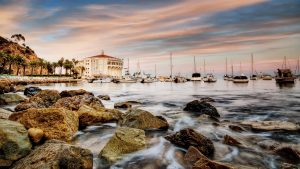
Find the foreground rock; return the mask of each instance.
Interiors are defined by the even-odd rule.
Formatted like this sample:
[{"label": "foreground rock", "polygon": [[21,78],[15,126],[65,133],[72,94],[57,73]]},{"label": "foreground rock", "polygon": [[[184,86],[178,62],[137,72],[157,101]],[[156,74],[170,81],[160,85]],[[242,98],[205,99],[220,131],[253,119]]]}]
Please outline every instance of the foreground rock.
[{"label": "foreground rock", "polygon": [[23,125],[19,123],[12,121],[8,120],[0,119],[0,167],[10,166],[12,162],[27,155],[31,150],[31,145],[30,140],[29,140],[27,131]]},{"label": "foreground rock", "polygon": [[13,112],[6,110],[2,108],[0,108],[0,119],[8,119],[9,117]]},{"label": "foreground rock", "polygon": [[77,96],[69,97],[65,97],[58,100],[52,107],[60,108],[62,107],[69,110],[79,110],[80,107],[84,105],[86,105],[93,108],[97,110],[102,110],[102,109],[104,106],[100,100],[92,95],[79,95]]},{"label": "foreground rock", "polygon": [[47,108],[51,106],[61,98],[58,91],[54,90],[43,90],[41,91],[40,91],[29,99],[28,101],[24,102],[21,103],[16,106],[15,110],[17,111],[21,111],[26,110],[30,108]]},{"label": "foreground rock", "polygon": [[40,109],[32,108],[22,112],[13,113],[9,118],[11,120],[17,121],[23,124],[27,129],[32,128],[37,128],[42,129],[44,133],[45,139],[49,140],[50,139],[57,139],[67,141],[71,139],[73,135],[77,132],[79,123],[77,114],[71,111],[61,108],[42,108]]},{"label": "foreground rock", "polygon": [[287,131],[300,131],[300,125],[295,123],[284,121],[244,121],[240,124],[250,126],[253,130],[268,131],[276,131],[280,130]]},{"label": "foreground rock", "polygon": [[0,101],[1,99],[3,103],[7,104],[18,103],[22,102],[26,100],[26,98],[16,93],[9,93],[5,94],[1,94],[0,97]]},{"label": "foreground rock", "polygon": [[146,147],[145,133],[143,130],[131,128],[123,127],[119,127],[116,131],[114,135],[102,150],[99,155],[100,156],[101,156],[109,162],[114,162],[117,160],[122,158],[122,155],[140,150]]},{"label": "foreground rock", "polygon": [[93,93],[89,92],[86,91],[82,89],[77,89],[79,90],[65,90],[60,93],[60,96],[63,97],[70,97],[82,95],[92,95],[93,97]]},{"label": "foreground rock", "polygon": [[38,87],[27,87],[26,89],[25,87],[24,94],[26,96],[34,96],[35,95],[42,90],[43,89],[41,89]]},{"label": "foreground rock", "polygon": [[114,104],[114,108],[127,109],[132,107],[132,104],[127,102],[118,102],[120,103],[116,103]]},{"label": "foreground rock", "polygon": [[165,119],[161,116],[155,116],[151,114],[151,113],[144,110],[138,109],[133,109],[129,111],[128,111],[124,117],[123,121],[122,121],[121,125],[124,126],[146,130],[157,129],[168,129],[169,125],[166,119]]},{"label": "foreground rock", "polygon": [[284,146],[276,148],[274,152],[283,158],[287,160],[292,163],[296,164],[300,163],[300,151],[297,150],[297,149],[290,146]]},{"label": "foreground rock", "polygon": [[237,125],[229,125],[228,127],[232,130],[237,132],[241,132],[245,131],[243,128]]},{"label": "foreground rock", "polygon": [[233,169],[233,168],[224,164],[210,160],[206,157],[196,148],[192,146],[190,146],[184,158],[184,160],[186,164],[186,168],[189,169]]},{"label": "foreground rock", "polygon": [[93,108],[86,105],[82,105],[77,112],[79,119],[79,123],[80,127],[84,127],[97,123],[102,123],[121,120],[122,116],[122,112],[118,111],[120,110],[112,109],[108,109],[104,108],[100,109],[97,110]]},{"label": "foreground rock", "polygon": [[193,101],[188,103],[184,109],[184,111],[188,111],[196,113],[200,115],[202,114],[206,114],[211,116],[214,117],[220,117],[220,116],[216,108],[210,104],[204,101],[195,100]]},{"label": "foreground rock", "polygon": [[34,150],[26,157],[18,161],[13,165],[12,169],[93,169],[93,156],[90,150],[71,145],[61,141],[55,140],[49,140],[44,144],[38,147]]},{"label": "foreground rock", "polygon": [[110,97],[107,95],[98,95],[97,97],[102,100],[110,100]]},{"label": "foreground rock", "polygon": [[43,130],[42,130],[38,128],[31,128],[28,130],[28,134],[31,140],[35,143],[39,143],[42,139],[44,135],[44,134]]},{"label": "foreground rock", "polygon": [[174,134],[164,137],[172,143],[180,147],[187,149],[191,146],[193,146],[196,148],[203,154],[207,157],[212,157],[214,153],[214,146],[212,141],[201,134],[193,130],[194,129],[186,128],[188,129],[183,129],[178,132],[177,132]]}]

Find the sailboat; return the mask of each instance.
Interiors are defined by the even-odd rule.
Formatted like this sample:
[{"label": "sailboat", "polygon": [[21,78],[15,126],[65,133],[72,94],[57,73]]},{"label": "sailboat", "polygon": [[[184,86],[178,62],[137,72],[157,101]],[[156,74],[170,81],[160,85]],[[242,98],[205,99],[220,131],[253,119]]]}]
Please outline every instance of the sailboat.
[{"label": "sailboat", "polygon": [[253,54],[251,54],[251,73],[250,80],[257,80],[258,78],[258,76],[252,72],[254,72],[254,60],[253,62],[254,58],[253,60]]},{"label": "sailboat", "polygon": [[286,57],[284,57],[284,68],[282,69],[277,69],[277,73],[275,79],[277,84],[278,83],[294,83],[296,78],[293,75],[291,70],[286,67]]},{"label": "sailboat", "polygon": [[227,56],[226,58],[226,74],[224,76],[224,80],[229,80],[229,77],[227,73]]},{"label": "sailboat", "polygon": [[167,82],[173,82],[173,69],[172,56],[172,51],[170,54],[170,77],[165,79],[164,81]]},{"label": "sailboat", "polygon": [[196,68],[196,64],[195,57],[194,55],[194,73],[192,75],[191,81],[201,81],[202,80],[201,75],[201,74],[197,72]]},{"label": "sailboat", "polygon": [[128,59],[128,66],[126,72],[125,70],[125,74],[123,78],[121,79],[117,79],[113,81],[116,83],[135,83],[138,81],[130,75],[129,70],[129,57]]},{"label": "sailboat", "polygon": [[[206,82],[216,82],[217,80],[213,74],[212,73],[208,73],[203,77],[203,81]],[[205,59],[204,62],[204,72],[206,72],[205,68],[206,64],[205,63]]]},{"label": "sailboat", "polygon": [[242,71],[242,67],[240,62],[240,75],[238,76],[234,76],[233,78],[233,82],[236,83],[248,83],[249,82],[248,77],[243,74]]}]

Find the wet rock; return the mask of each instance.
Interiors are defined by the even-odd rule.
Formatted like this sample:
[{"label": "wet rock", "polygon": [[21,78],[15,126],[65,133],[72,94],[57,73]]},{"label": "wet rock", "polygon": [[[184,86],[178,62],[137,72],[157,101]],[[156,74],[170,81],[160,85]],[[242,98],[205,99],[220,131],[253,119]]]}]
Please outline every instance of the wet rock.
[{"label": "wet rock", "polygon": [[102,109],[104,106],[100,100],[92,95],[80,95],[76,96],[70,97],[65,97],[58,100],[53,106],[53,107],[60,108],[62,107],[69,110],[79,110],[80,107],[84,105],[90,106],[91,107],[97,110],[102,110]]},{"label": "wet rock", "polygon": [[99,156],[101,156],[109,162],[114,162],[119,159],[122,158],[122,155],[140,150],[146,147],[145,133],[143,130],[131,128],[123,127],[119,127],[116,131],[114,135],[105,146],[100,153]]},{"label": "wet rock", "polygon": [[208,157],[212,157],[215,151],[214,146],[212,141],[201,134],[193,130],[194,129],[186,128],[188,129],[183,129],[178,132],[177,132],[174,134],[164,137],[172,143],[180,147],[187,149],[191,146],[193,146],[197,148],[201,153]]},{"label": "wet rock", "polygon": [[90,150],[71,145],[61,141],[55,140],[50,140],[33,150],[29,155],[22,159],[18,161],[13,165],[11,169],[93,169],[93,156]]},{"label": "wet rock", "polygon": [[29,140],[27,131],[23,125],[19,123],[12,121],[8,120],[0,119],[0,168],[3,167],[8,166],[12,163],[11,162],[19,159],[27,155],[31,150],[31,145],[30,140]]},{"label": "wet rock", "polygon": [[107,95],[98,95],[97,97],[102,100],[110,100],[110,97]]},{"label": "wet rock", "polygon": [[43,130],[42,130],[38,128],[31,128],[28,130],[28,134],[31,140],[35,143],[39,143],[42,139],[44,135],[44,134]]},{"label": "wet rock", "polygon": [[211,116],[214,117],[220,117],[220,116],[216,108],[210,104],[204,101],[195,100],[193,101],[188,103],[184,109],[184,111],[188,111],[196,113],[200,115],[202,114],[206,114]]},{"label": "wet rock", "polygon": [[43,90],[38,87],[26,87],[24,91],[24,95],[27,96],[32,96],[36,95],[39,91]]},{"label": "wet rock", "polygon": [[93,93],[89,92],[85,91],[87,90],[80,89],[78,90],[65,90],[60,93],[60,96],[63,97],[70,97],[82,95],[90,95],[94,96]]},{"label": "wet rock", "polygon": [[15,111],[21,111],[26,110],[30,108],[47,108],[51,106],[61,98],[58,91],[54,90],[43,90],[41,91],[40,91],[36,94],[34,96],[30,97],[30,99],[17,105],[15,108]]},{"label": "wet rock", "polygon": [[127,102],[118,102],[120,103],[115,103],[114,106],[114,108],[127,109],[132,107],[132,104],[131,104]]},{"label": "wet rock", "polygon": [[228,135],[225,135],[224,138],[223,143],[228,145],[237,146],[241,145],[241,143],[234,138]]},{"label": "wet rock", "polygon": [[203,97],[205,98],[201,98],[200,101],[209,102],[214,102],[216,101],[212,98],[208,97]]},{"label": "wet rock", "polygon": [[39,109],[35,108],[31,108],[27,110],[22,112],[13,113],[9,118],[10,120],[17,121],[23,124],[27,129],[32,128],[38,128],[42,130],[43,130],[44,134],[46,140],[53,139],[57,139],[67,141],[71,139],[73,135],[77,132],[79,123],[78,120],[78,115],[74,112],[61,108],[41,108]]},{"label": "wet rock", "polygon": [[13,112],[6,110],[2,108],[0,108],[0,119],[8,119],[9,117]]},{"label": "wet rock", "polygon": [[22,102],[26,100],[26,98],[16,93],[10,93],[6,94],[1,94],[0,96],[0,100],[4,100],[2,101],[7,104],[18,103]]},{"label": "wet rock", "polygon": [[79,117],[79,123],[80,127],[85,127],[90,125],[93,124],[101,122],[102,123],[121,120],[122,116],[122,112],[118,111],[120,110],[112,109],[108,109],[104,108],[100,109],[97,110],[91,107],[84,105],[82,106],[81,106],[77,112],[77,113]]},{"label": "wet rock", "polygon": [[199,116],[198,119],[199,120],[202,122],[209,122],[209,121],[214,123],[215,122],[219,122],[221,121],[217,118],[216,117],[205,114],[203,114]]},{"label": "wet rock", "polygon": [[188,169],[233,169],[233,168],[224,164],[214,161],[210,160],[205,156],[196,148],[192,146],[190,146],[184,158],[185,162],[187,166],[185,167]]},{"label": "wet rock", "polygon": [[280,130],[287,131],[300,131],[300,125],[295,123],[284,121],[244,121],[240,124],[250,126],[253,130],[266,131],[276,131]]},{"label": "wet rock", "polygon": [[127,112],[126,113],[122,122],[121,125],[124,126],[146,130],[151,129],[168,129],[169,125],[166,119],[161,116],[155,116],[150,113],[150,112],[144,110],[138,109],[132,109]]},{"label": "wet rock", "polygon": [[300,168],[296,165],[291,164],[287,163],[283,163],[283,165],[282,163],[280,169],[298,169]]},{"label": "wet rock", "polygon": [[26,87],[22,85],[17,85],[19,86],[15,86],[15,91],[18,92],[24,92],[26,88]]},{"label": "wet rock", "polygon": [[263,140],[265,141],[261,141],[257,143],[261,148],[268,150],[274,150],[275,148],[280,146],[280,143],[277,142],[273,140]]},{"label": "wet rock", "polygon": [[245,131],[242,127],[235,125],[229,125],[228,127],[232,130],[237,132],[241,132]]},{"label": "wet rock", "polygon": [[287,160],[292,163],[296,164],[300,163],[300,152],[296,149],[291,146],[284,146],[276,148],[274,152],[283,158]]}]

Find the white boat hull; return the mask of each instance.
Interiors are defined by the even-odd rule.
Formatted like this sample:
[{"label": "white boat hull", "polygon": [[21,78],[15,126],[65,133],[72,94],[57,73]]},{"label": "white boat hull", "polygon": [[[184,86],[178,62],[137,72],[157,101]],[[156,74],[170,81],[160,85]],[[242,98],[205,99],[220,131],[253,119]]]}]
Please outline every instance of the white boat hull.
[{"label": "white boat hull", "polygon": [[202,81],[202,78],[200,77],[193,77],[192,76],[191,81]]},{"label": "white boat hull", "polygon": [[236,83],[248,83],[250,81],[247,79],[233,79],[233,82]]}]

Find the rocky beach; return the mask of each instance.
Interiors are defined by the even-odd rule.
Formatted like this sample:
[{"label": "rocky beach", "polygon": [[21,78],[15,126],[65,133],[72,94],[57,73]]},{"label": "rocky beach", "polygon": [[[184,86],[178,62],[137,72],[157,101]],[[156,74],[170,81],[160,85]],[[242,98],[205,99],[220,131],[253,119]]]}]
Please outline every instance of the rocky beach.
[{"label": "rocky beach", "polygon": [[178,169],[184,168],[203,169],[237,169],[272,168],[295,169],[299,168],[300,156],[300,146],[299,101],[300,95],[299,86],[292,88],[281,88],[275,85],[270,87],[270,82],[254,82],[248,85],[235,85],[224,81],[221,85],[225,85],[221,91],[218,84],[187,83],[183,84],[163,83],[159,82],[151,84],[114,84],[88,83],[81,81],[74,83],[47,83],[35,84],[27,82],[2,80],[0,85],[2,93],[0,97],[0,168],[22,169],[57,168],[100,169],[104,168],[153,169],[159,168]]}]

